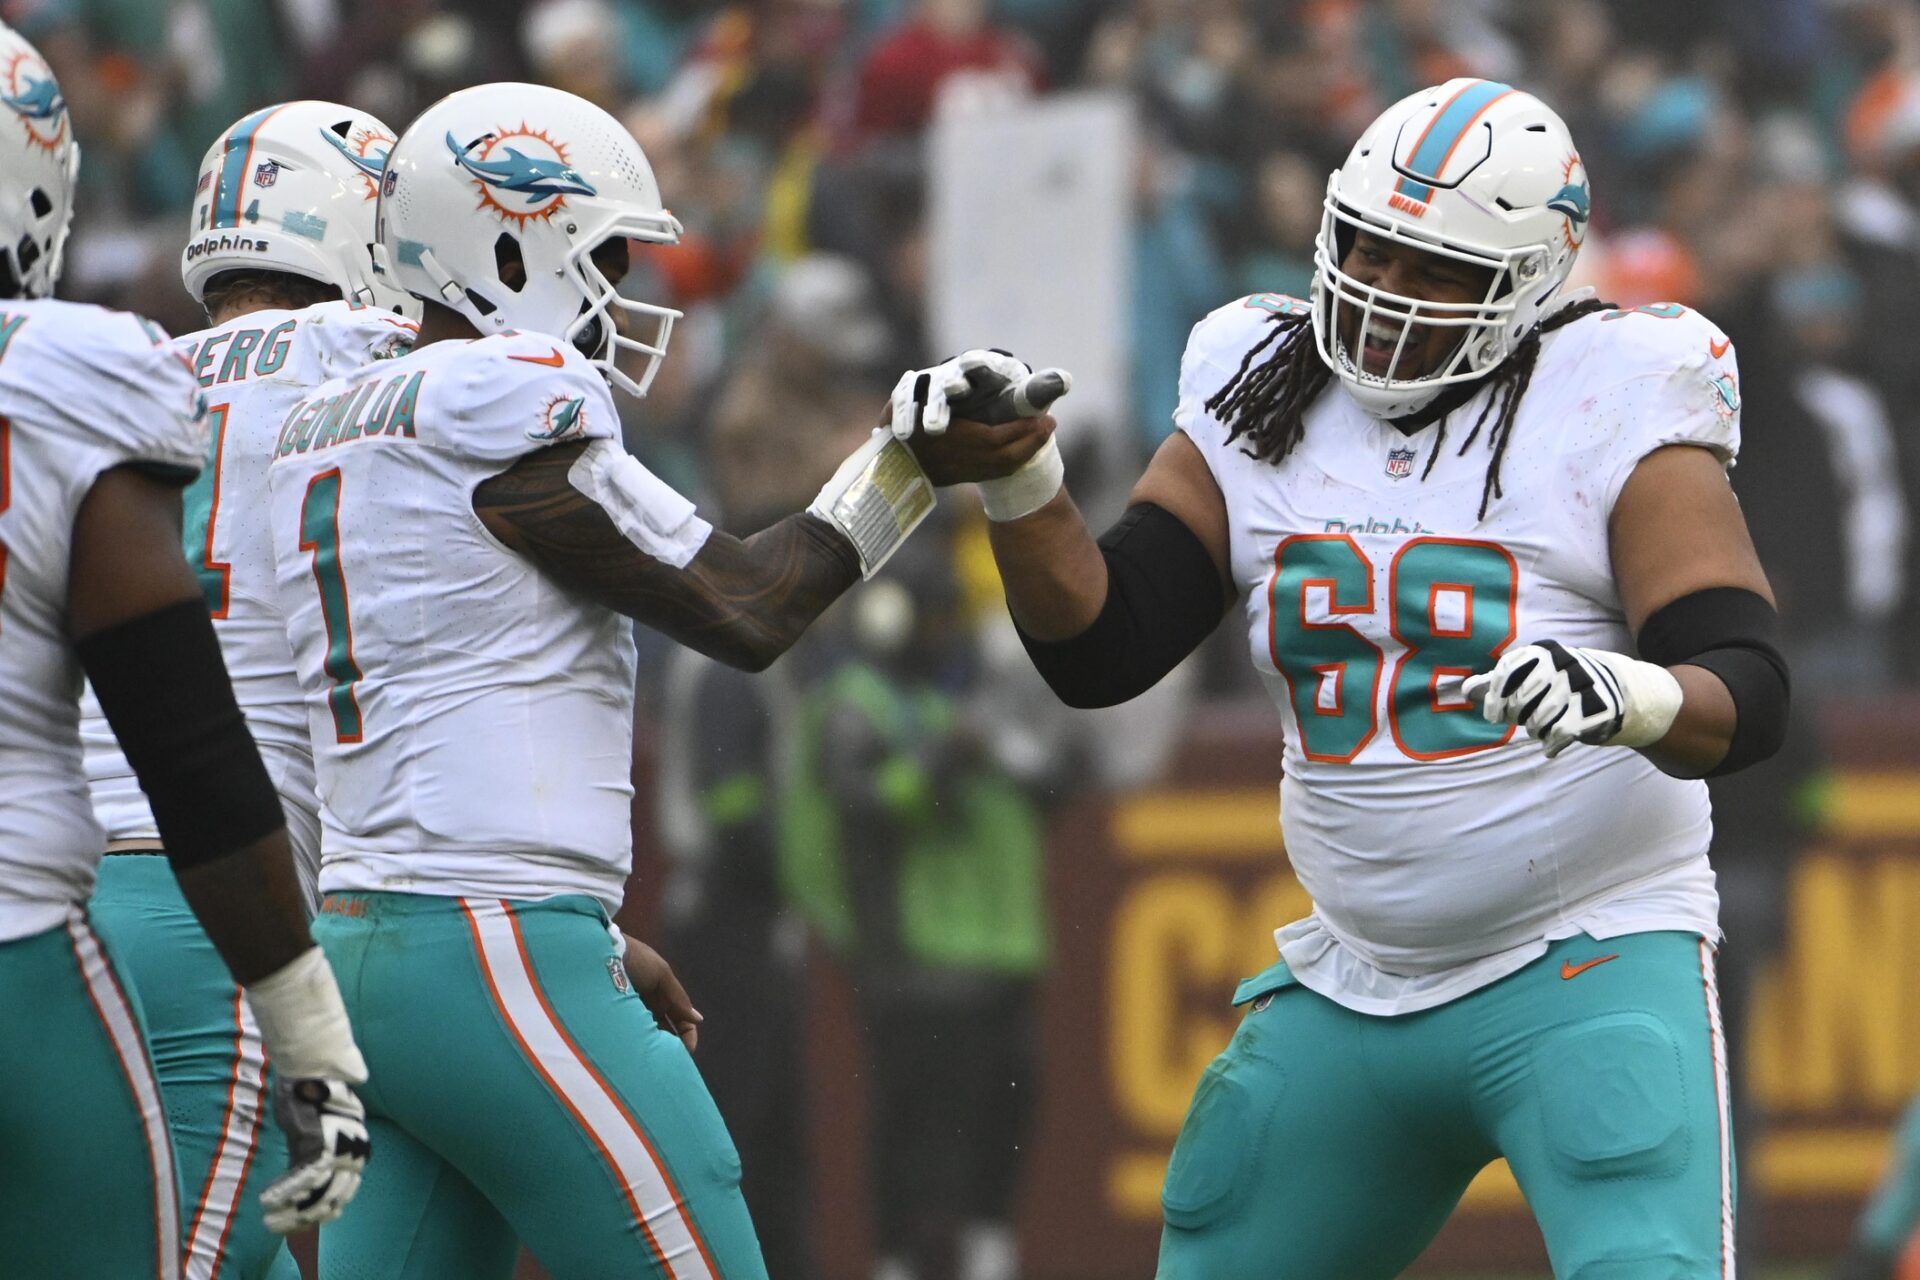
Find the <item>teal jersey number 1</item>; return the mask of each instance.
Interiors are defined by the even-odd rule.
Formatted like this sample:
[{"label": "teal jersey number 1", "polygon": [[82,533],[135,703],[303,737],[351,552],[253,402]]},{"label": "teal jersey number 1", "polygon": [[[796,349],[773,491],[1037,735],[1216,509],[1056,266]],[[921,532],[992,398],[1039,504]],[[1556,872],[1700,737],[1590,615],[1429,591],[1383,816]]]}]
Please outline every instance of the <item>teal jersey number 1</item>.
[{"label": "teal jersey number 1", "polygon": [[362,676],[354,656],[348,594],[340,548],[339,515],[342,482],[339,468],[333,468],[311,478],[302,502],[300,550],[311,554],[313,575],[318,588],[327,644],[322,668],[333,683],[326,696],[339,744],[359,743],[362,738],[362,722],[354,688]]},{"label": "teal jersey number 1", "polygon": [[[1393,558],[1388,575],[1388,629],[1402,650],[1392,666],[1386,703],[1390,734],[1402,754],[1420,761],[1443,760],[1497,746],[1511,739],[1513,726],[1489,724],[1457,694],[1461,678],[1488,669],[1515,636],[1518,566],[1510,553],[1495,543],[1419,537],[1406,543]],[[1270,588],[1269,655],[1286,681],[1304,753],[1315,762],[1351,763],[1379,730],[1379,687],[1387,661],[1382,650],[1347,620],[1375,614],[1374,563],[1349,534],[1313,534],[1288,537],[1278,545]],[[1309,602],[1319,602],[1325,621],[1308,621]]]}]

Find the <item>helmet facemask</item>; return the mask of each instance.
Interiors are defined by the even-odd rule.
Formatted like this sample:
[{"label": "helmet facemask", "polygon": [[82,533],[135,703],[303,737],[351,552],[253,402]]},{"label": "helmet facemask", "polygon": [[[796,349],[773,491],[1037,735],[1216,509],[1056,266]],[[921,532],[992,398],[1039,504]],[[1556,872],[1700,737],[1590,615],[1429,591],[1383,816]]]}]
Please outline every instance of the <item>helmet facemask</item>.
[{"label": "helmet facemask", "polygon": [[[1341,202],[1330,182],[1321,231],[1316,239],[1313,320],[1319,354],[1366,410],[1378,416],[1397,417],[1417,411],[1447,387],[1480,378],[1498,366],[1512,350],[1520,335],[1517,313],[1529,284],[1539,281],[1547,268],[1544,248],[1528,246],[1497,251],[1445,243],[1391,219],[1366,215]],[[1346,260],[1360,231],[1488,274],[1485,292],[1476,300],[1460,302],[1427,301],[1366,284],[1346,270]],[[1435,367],[1419,372],[1412,368],[1415,353],[1424,349],[1421,333],[1436,331],[1456,337],[1451,349]],[[1374,352],[1366,350],[1370,333],[1376,341]],[[1377,344],[1383,339],[1393,345],[1384,353]],[[1348,334],[1359,349],[1350,351]]]},{"label": "helmet facemask", "polygon": [[[612,385],[635,397],[644,397],[658,372],[680,311],[625,297],[594,258],[594,250],[614,238],[671,244],[678,239],[678,228],[669,216],[665,221],[631,215],[613,220],[608,235],[595,242],[583,241],[568,251],[562,271],[584,300],[580,313],[562,335],[588,358]],[[620,367],[620,355],[624,350],[644,361],[637,379]]]}]

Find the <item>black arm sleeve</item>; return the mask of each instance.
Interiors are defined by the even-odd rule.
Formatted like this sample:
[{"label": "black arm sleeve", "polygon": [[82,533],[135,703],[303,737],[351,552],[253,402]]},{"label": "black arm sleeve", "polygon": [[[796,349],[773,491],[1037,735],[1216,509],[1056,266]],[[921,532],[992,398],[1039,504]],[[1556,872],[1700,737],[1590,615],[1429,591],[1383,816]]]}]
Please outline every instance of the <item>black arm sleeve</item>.
[{"label": "black arm sleeve", "polygon": [[1785,738],[1790,704],[1790,674],[1777,644],[1778,622],[1776,611],[1762,596],[1742,588],[1715,587],[1684,595],[1656,611],[1646,622],[1636,640],[1642,659],[1664,666],[1693,665],[1713,672],[1727,687],[1736,708],[1736,727],[1727,755],[1707,776],[1712,777],[1734,772],[1773,756]]},{"label": "black arm sleeve", "polygon": [[1182,662],[1217,627],[1229,603],[1212,556],[1187,524],[1156,504],[1131,505],[1119,521],[1098,540],[1109,573],[1109,591],[1099,616],[1083,633],[1052,643],[1019,633],[1035,667],[1065,704],[1079,709],[1123,704],[1151,687]]},{"label": "black arm sleeve", "polygon": [[215,861],[282,827],[285,821],[278,797],[240,713],[204,603],[196,597],[96,633],[74,647],[115,734],[148,799],[168,857],[176,869]]}]

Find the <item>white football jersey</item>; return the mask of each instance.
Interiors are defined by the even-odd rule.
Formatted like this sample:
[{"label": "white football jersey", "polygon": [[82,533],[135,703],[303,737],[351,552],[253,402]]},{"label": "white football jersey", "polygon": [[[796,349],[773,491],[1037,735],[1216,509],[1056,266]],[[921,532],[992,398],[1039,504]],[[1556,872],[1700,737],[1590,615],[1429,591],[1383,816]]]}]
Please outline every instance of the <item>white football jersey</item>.
[{"label": "white football jersey", "polygon": [[[558,443],[620,437],[615,406],[599,373],[569,344],[518,332],[471,341],[442,341],[316,390],[284,422],[269,475],[279,584],[315,747],[323,821],[321,891],[370,890],[525,898],[584,892],[617,909],[630,865],[635,652],[629,620],[564,590],[490,536],[471,507],[473,490],[523,456]],[[680,540],[689,559],[710,531],[689,503],[659,486],[672,511],[649,511],[649,524]]]},{"label": "white football jersey", "polygon": [[67,635],[71,532],[80,506],[101,472],[126,464],[144,464],[190,480],[202,467],[207,439],[199,386],[162,331],[127,313],[51,300],[0,301],[0,690],[0,906],[0,943],[60,925],[70,906],[89,897],[105,840],[89,805],[78,727],[81,672]]},{"label": "white football jersey", "polygon": [[1196,327],[1184,360],[1177,424],[1200,448],[1227,502],[1233,576],[1244,601],[1252,657],[1287,730],[1280,814],[1290,862],[1315,903],[1312,915],[1277,932],[1282,955],[1305,985],[1359,1012],[1389,1014],[1431,1007],[1483,986],[1535,959],[1553,938],[1675,929],[1717,938],[1717,897],[1706,857],[1711,831],[1706,784],[1670,778],[1632,749],[1576,746],[1550,762],[1522,730],[1488,724],[1458,693],[1463,676],[1488,669],[1507,646],[1545,639],[1627,653],[1634,651],[1612,576],[1607,522],[1638,460],[1667,443],[1699,444],[1730,466],[1738,447],[1738,380],[1729,342],[1699,314],[1667,305],[1589,315],[1545,336],[1506,449],[1499,495],[1479,519],[1492,422],[1467,441],[1489,395],[1484,390],[1445,421],[1409,435],[1367,415],[1333,383],[1307,412],[1303,439],[1279,466],[1253,460],[1204,406],[1264,336],[1273,311],[1305,308],[1298,300],[1265,294],[1220,308]]},{"label": "white football jersey", "polygon": [[[317,809],[305,707],[278,603],[267,499],[267,470],[282,423],[295,402],[320,384],[406,350],[417,327],[391,312],[337,300],[302,310],[261,309],[174,341],[206,393],[209,448],[206,468],[184,496],[183,551],[200,580],[240,707],[286,809],[303,886],[311,893],[318,866]],[[95,811],[110,840],[158,838],[150,809],[89,688],[83,704],[82,731],[88,780]]]}]

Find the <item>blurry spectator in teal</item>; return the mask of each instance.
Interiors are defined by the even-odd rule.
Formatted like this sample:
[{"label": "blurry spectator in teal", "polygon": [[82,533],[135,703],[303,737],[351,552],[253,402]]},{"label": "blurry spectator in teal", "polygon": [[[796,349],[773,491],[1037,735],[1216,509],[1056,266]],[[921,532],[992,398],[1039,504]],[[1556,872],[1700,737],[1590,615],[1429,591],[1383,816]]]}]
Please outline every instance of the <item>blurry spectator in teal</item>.
[{"label": "blurry spectator in teal", "polygon": [[806,698],[783,837],[788,890],[815,932],[852,973],[872,1067],[871,1175],[880,1259],[873,1280],[1015,1280],[1019,1273],[1011,1219],[1036,1085],[1037,976],[1048,956],[1039,809],[993,758],[939,677],[954,658],[958,596],[943,541],[926,531],[909,548],[916,557],[848,598],[844,646]]},{"label": "blurry spectator in teal", "polygon": [[1141,136],[1133,288],[1133,391],[1144,447],[1151,448],[1173,430],[1172,415],[1177,406],[1180,363],[1192,327],[1207,313],[1231,300],[1233,288],[1211,227],[1193,163],[1147,131]]},{"label": "blurry spectator in teal", "polygon": [[1280,293],[1307,299],[1314,275],[1314,243],[1320,228],[1327,173],[1304,154],[1292,149],[1271,151],[1259,163],[1251,196],[1253,228],[1249,243],[1240,255],[1235,268],[1238,289],[1246,293]]}]

